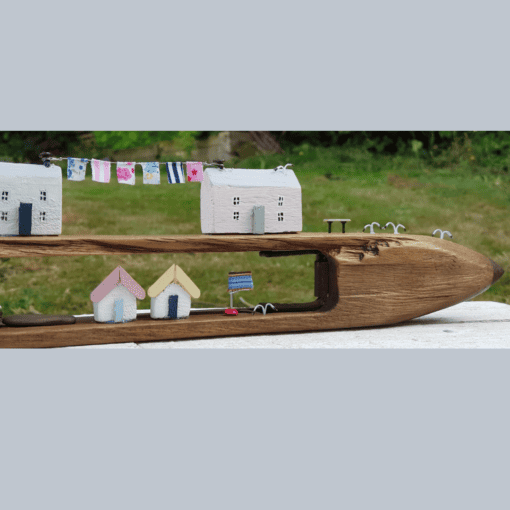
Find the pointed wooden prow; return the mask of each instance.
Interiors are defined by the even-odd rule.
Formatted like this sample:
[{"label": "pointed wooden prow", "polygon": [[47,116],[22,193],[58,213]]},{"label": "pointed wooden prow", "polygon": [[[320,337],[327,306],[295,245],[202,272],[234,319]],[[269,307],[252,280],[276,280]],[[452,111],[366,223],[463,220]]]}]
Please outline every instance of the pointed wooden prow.
[{"label": "pointed wooden prow", "polygon": [[494,276],[493,277],[492,284],[499,280],[504,273],[504,272],[503,268],[496,263],[491,259],[489,259],[493,267],[493,272]]}]

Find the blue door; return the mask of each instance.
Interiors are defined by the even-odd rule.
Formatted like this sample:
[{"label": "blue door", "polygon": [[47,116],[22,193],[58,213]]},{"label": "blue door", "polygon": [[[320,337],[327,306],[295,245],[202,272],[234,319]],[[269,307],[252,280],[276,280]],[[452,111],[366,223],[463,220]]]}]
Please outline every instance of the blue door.
[{"label": "blue door", "polygon": [[114,322],[123,322],[123,300],[121,299],[119,300],[115,300],[114,305]]},{"label": "blue door", "polygon": [[32,203],[20,203],[19,210],[19,236],[23,235],[27,236],[31,235],[32,217]]},{"label": "blue door", "polygon": [[168,317],[171,319],[177,319],[177,315],[178,297],[177,295],[171,295],[170,297],[169,295],[168,307],[169,305],[168,312]]}]

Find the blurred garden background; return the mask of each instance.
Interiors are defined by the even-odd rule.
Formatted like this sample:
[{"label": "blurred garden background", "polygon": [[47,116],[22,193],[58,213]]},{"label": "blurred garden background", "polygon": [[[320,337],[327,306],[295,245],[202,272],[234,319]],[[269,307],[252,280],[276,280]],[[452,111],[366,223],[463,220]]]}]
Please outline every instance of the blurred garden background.
[{"label": "blurred garden background", "polygon": [[[430,235],[435,228],[451,231],[453,240],[488,256],[504,268],[506,273],[493,287],[475,299],[510,303],[510,132],[411,131],[391,132],[316,131],[310,132],[209,132],[56,132],[0,132],[0,160],[41,164],[39,154],[46,151],[57,157],[78,157],[140,162],[199,161],[225,160],[225,166],[243,168],[271,168],[291,162],[302,187],[304,232],[327,231],[323,218],[351,218],[346,231],[360,232],[365,224],[376,221],[383,225],[390,221],[404,224],[409,234]],[[117,265],[122,265],[146,290],[173,263],[179,264],[202,291],[201,298],[191,306],[224,306],[228,305],[227,276],[229,271],[252,270],[255,287],[253,291],[237,294],[251,304],[262,302],[300,302],[313,300],[313,256],[273,259],[259,257],[257,253],[238,254],[172,254],[0,259],[0,303],[5,315],[27,312],[80,314],[93,312],[89,294]],[[135,235],[200,234],[200,183],[168,185],[163,171],[160,186],[143,185],[140,165],[136,167],[136,186],[118,185],[113,165],[111,182],[107,184],[92,182],[89,164],[86,181],[74,182],[66,180],[66,162],[62,160],[63,184],[63,234],[68,235]],[[139,309],[150,308],[150,298],[139,303]]]}]

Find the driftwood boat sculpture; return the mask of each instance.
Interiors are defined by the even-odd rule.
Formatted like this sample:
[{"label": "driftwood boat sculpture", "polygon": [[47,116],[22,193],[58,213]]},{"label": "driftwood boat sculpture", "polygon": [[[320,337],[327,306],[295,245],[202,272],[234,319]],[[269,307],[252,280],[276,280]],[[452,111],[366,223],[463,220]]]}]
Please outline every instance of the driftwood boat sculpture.
[{"label": "driftwood boat sculpture", "polygon": [[273,304],[277,311],[270,309],[267,314],[241,313],[235,317],[227,316],[222,312],[192,310],[188,319],[179,321],[156,321],[142,315],[136,321],[119,324],[96,323],[92,318],[77,318],[75,324],[40,326],[25,328],[0,326],[0,347],[49,347],[122,342],[136,342],[274,333],[331,330],[395,324],[454,305],[482,293],[501,277],[503,269],[487,257],[446,239],[400,233],[392,234],[297,233],[293,234],[240,235],[140,236],[74,236],[8,237],[0,238],[0,257],[84,256],[89,255],[169,253],[258,252],[263,256],[278,257],[315,254],[315,302],[294,304]]}]

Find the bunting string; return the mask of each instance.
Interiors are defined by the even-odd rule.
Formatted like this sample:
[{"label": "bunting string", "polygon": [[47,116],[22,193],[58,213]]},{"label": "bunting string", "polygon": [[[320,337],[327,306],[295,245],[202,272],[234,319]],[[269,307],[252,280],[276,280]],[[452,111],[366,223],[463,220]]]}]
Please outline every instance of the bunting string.
[{"label": "bunting string", "polygon": [[[222,162],[206,163],[200,161],[176,162],[161,163],[156,161],[148,162],[118,161],[113,161],[94,159],[63,157],[57,157],[41,154],[41,157],[45,165],[51,161],[67,161],[67,179],[71,181],[83,181],[87,172],[87,164],[91,163],[92,175],[92,181],[106,183],[110,182],[111,172],[111,165],[117,165],[117,181],[121,184],[135,185],[135,165],[141,165],[143,174],[143,184],[161,184],[159,165],[166,164],[166,171],[169,184],[182,184],[186,182],[202,182],[204,178],[204,167],[213,166],[223,168]],[[186,168],[186,178],[184,177],[185,173]]]},{"label": "bunting string", "polygon": [[[118,183],[122,184],[135,185],[135,165],[142,165],[143,184],[157,185],[161,183],[160,174],[160,165],[164,164],[166,169],[168,184],[182,184],[186,182],[203,182],[203,172],[205,167],[213,167],[224,169],[223,161],[216,160],[212,163],[206,162],[168,162],[164,163],[158,162],[115,162],[107,160],[103,160],[69,157],[55,157],[48,153],[41,153],[40,156],[45,166],[50,166],[50,161],[67,161],[67,179],[73,181],[85,181],[88,163],[91,162],[92,180],[101,183],[109,183],[111,178],[111,171],[112,165],[116,165],[116,174]],[[273,170],[285,170],[293,164],[279,166]]]},{"label": "bunting string", "polygon": [[[118,182],[124,184],[135,185],[135,165],[142,165],[143,179],[143,184],[160,184],[160,162],[113,162],[105,160],[101,160],[69,157],[55,157],[47,156],[43,158],[44,162],[49,161],[63,161],[67,160],[67,174],[68,180],[77,181],[84,181],[87,170],[87,164],[91,162],[92,178],[94,182],[106,183],[110,182],[111,174],[111,166],[116,164],[116,173]],[[203,182],[203,168],[212,166],[223,168],[223,164],[215,163],[193,162],[166,162],[166,168],[168,183],[171,184],[190,182]]]}]

